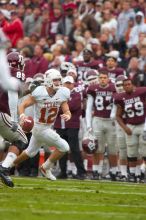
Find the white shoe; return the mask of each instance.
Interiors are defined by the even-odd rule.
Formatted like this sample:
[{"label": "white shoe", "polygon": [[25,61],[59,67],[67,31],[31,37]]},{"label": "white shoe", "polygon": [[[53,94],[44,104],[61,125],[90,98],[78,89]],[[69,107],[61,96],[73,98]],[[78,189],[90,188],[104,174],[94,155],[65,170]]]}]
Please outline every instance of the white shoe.
[{"label": "white shoe", "polygon": [[40,168],[40,170],[43,175],[44,176],[48,179],[52,180],[53,181],[57,180],[56,179],[56,178],[52,173],[50,169],[45,170],[42,165]]}]

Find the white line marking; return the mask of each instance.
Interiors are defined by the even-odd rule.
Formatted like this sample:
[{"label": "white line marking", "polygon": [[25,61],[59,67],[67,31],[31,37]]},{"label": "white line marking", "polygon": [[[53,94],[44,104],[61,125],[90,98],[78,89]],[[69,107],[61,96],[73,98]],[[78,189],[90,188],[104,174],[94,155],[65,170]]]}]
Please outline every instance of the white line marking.
[{"label": "white line marking", "polygon": [[101,211],[71,211],[72,210],[67,211],[51,210],[46,209],[40,210],[37,208],[38,209],[33,208],[29,207],[31,208],[23,208],[19,209],[13,208],[7,209],[9,208],[0,208],[0,212],[8,212],[19,213],[23,211],[29,211],[35,214],[49,214],[66,215],[97,215],[106,216],[108,219],[108,216],[113,216],[117,215],[118,217],[126,219],[124,218],[127,216],[132,216],[130,217],[134,216],[134,219],[138,218],[139,219],[141,217],[145,217],[145,214],[143,213],[137,214],[133,213],[129,213],[123,212],[125,213],[117,212],[110,212],[106,211],[106,213]]},{"label": "white line marking", "polygon": [[[44,187],[40,186],[40,187],[38,185],[38,188],[42,189],[41,188],[42,188],[48,191],[54,191],[52,190],[60,191],[75,192],[90,193],[98,193],[111,194],[126,195],[146,195],[146,193],[142,192],[128,192],[126,191],[127,192],[112,191],[110,190],[109,192],[109,189],[105,190],[95,189],[80,189],[76,188],[72,189],[62,188],[58,186],[57,187],[55,186],[56,187],[52,186]],[[33,189],[31,190],[35,189],[34,190],[37,188],[35,185],[34,188],[31,184],[31,186],[27,185],[25,186],[16,186],[13,188],[18,189]]]}]

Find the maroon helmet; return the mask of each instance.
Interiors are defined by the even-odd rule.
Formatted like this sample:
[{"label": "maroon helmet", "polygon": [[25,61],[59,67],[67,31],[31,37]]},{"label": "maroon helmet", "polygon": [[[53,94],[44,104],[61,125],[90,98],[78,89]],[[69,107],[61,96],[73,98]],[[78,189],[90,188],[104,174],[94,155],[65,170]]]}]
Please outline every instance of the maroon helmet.
[{"label": "maroon helmet", "polygon": [[98,76],[99,72],[97,70],[93,69],[89,70],[86,72],[86,80],[90,82],[90,81],[97,80],[98,80]]},{"label": "maroon helmet", "polygon": [[83,138],[82,145],[84,151],[88,154],[92,154],[96,152],[98,147],[98,142],[92,134],[88,134],[87,136]]},{"label": "maroon helmet", "polygon": [[17,69],[21,70],[25,69],[24,68],[25,63],[24,65],[24,59],[22,55],[19,54],[21,53],[15,52],[10,52],[7,56],[7,61],[8,59],[9,66]]}]

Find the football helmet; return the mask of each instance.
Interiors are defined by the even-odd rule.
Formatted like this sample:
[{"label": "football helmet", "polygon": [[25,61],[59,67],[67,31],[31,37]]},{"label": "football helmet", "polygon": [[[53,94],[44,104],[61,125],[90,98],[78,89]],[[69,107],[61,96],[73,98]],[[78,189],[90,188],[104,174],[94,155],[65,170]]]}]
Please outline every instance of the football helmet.
[{"label": "football helmet", "polygon": [[21,53],[15,52],[10,52],[7,56],[7,61],[8,59],[9,66],[23,71],[25,65],[24,61],[24,57],[21,55],[19,54]]},{"label": "football helmet", "polygon": [[[54,90],[58,90],[62,84],[62,77],[59,71],[55,69],[50,69],[46,71],[44,77],[44,84],[49,87],[53,87]],[[57,85],[55,85],[55,80],[60,80],[60,83]]]},{"label": "football helmet", "polygon": [[93,69],[89,70],[86,72],[86,80],[88,81],[88,85],[89,84],[93,82],[97,82],[96,81],[98,82],[98,78],[99,72],[97,70]]},{"label": "football helmet", "polygon": [[88,154],[92,154],[96,152],[98,147],[98,142],[95,138],[95,137],[92,133],[88,132],[85,136],[82,141],[82,146],[84,151]]},{"label": "football helmet", "polygon": [[75,65],[70,62],[62,62],[60,66],[60,71],[62,76],[65,77],[68,70],[71,69],[76,69]]},{"label": "football helmet", "polygon": [[45,82],[44,81],[44,74],[40,73],[38,73],[33,76],[33,81],[37,81],[41,83]]},{"label": "football helmet", "polygon": [[116,92],[119,93],[124,92],[123,86],[123,82],[126,78],[127,80],[127,77],[123,75],[119,75],[116,79],[115,84]]}]

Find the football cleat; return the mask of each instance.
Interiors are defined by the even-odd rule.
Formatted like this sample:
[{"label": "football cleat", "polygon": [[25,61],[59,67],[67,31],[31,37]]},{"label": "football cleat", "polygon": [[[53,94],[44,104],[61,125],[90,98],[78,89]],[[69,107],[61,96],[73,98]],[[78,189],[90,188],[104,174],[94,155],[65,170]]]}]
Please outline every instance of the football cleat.
[{"label": "football cleat", "polygon": [[54,181],[56,180],[56,178],[52,173],[50,169],[47,169],[47,170],[43,168],[43,165],[42,167],[41,165],[40,170],[43,176],[47,177],[46,178],[51,180]]},{"label": "football cleat", "polygon": [[101,180],[101,175],[99,175],[98,171],[93,171],[92,174],[91,180]]},{"label": "football cleat", "polygon": [[9,175],[9,168],[2,167],[2,165],[0,165],[0,176],[2,181],[6,186],[10,187],[14,187],[14,184],[10,176]]},{"label": "football cleat", "polygon": [[129,172],[128,178],[128,182],[131,182],[136,183],[137,182],[137,178],[136,178],[135,174],[130,174]]}]

